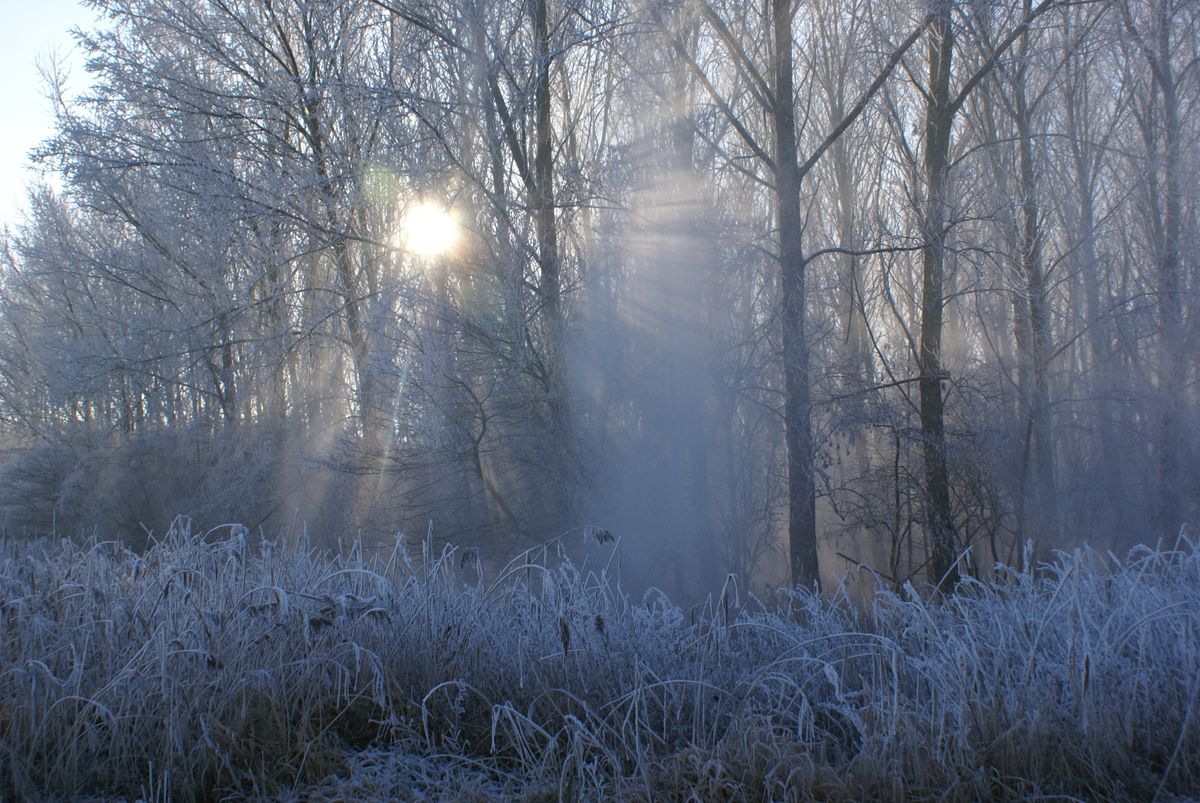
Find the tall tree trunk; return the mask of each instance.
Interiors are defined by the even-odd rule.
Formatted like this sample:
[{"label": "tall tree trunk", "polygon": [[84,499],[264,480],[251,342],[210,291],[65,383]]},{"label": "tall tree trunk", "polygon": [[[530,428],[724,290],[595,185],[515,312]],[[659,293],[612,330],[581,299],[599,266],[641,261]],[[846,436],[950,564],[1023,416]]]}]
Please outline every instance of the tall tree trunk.
[{"label": "tall tree trunk", "polygon": [[[1025,294],[1025,311],[1028,323],[1028,363],[1031,375],[1022,389],[1028,400],[1028,430],[1031,471],[1027,472],[1022,502],[1029,514],[1028,519],[1039,552],[1046,549],[1056,530],[1053,514],[1056,493],[1048,373],[1051,345],[1049,302],[1041,250],[1041,215],[1031,122],[1032,113],[1028,103],[1026,91],[1028,36],[1027,32],[1021,35],[1020,57],[1021,62],[1014,76],[1014,98],[1013,109],[1018,135],[1020,190],[1020,255]],[[1025,0],[1026,14],[1030,12],[1033,0]]]},{"label": "tall tree trunk", "polygon": [[943,319],[946,218],[951,130],[955,111],[950,94],[950,80],[954,42],[950,0],[936,0],[936,9],[930,16],[928,45],[929,77],[925,142],[926,198],[922,227],[924,239],[919,366],[919,399],[925,473],[929,561],[928,574],[930,582],[941,590],[953,590],[959,579],[956,557],[956,540],[951,514],[945,435],[941,356]]},{"label": "tall tree trunk", "polygon": [[[1109,535],[1132,532],[1131,506],[1124,503],[1125,489],[1122,482],[1122,463],[1128,458],[1121,448],[1117,430],[1116,402],[1118,381],[1113,365],[1117,348],[1110,312],[1105,309],[1106,289],[1101,287],[1103,265],[1097,254],[1098,229],[1096,207],[1099,176],[1103,163],[1104,144],[1113,130],[1112,123],[1103,131],[1093,113],[1093,66],[1088,53],[1081,43],[1087,24],[1087,9],[1069,11],[1065,16],[1064,36],[1073,44],[1064,65],[1067,72],[1064,109],[1074,171],[1072,187],[1074,218],[1067,217],[1066,235],[1074,267],[1082,286],[1084,327],[1089,358],[1085,363],[1089,371],[1096,442],[1101,463],[1098,505],[1093,505],[1090,514],[1093,520],[1105,521]],[[1087,528],[1089,521],[1073,522]]]},{"label": "tall tree trunk", "polygon": [[792,0],[772,0],[772,13],[774,48],[774,85],[773,122],[775,138],[775,178],[782,278],[783,345],[785,377],[785,419],[788,477],[790,570],[792,583],[808,586],[819,583],[816,520],[808,345],[806,340],[805,275],[807,266],[802,243],[803,224],[800,201],[800,177],[794,107],[792,20],[793,6]]},{"label": "tall tree trunk", "polygon": [[547,0],[533,0],[532,12],[536,38],[537,79],[535,88],[534,111],[535,138],[533,204],[538,250],[541,300],[551,342],[549,348],[551,362],[557,361],[562,329],[560,261],[555,206],[550,83],[551,65],[550,40],[547,11]]},{"label": "tall tree trunk", "polygon": [[548,373],[546,384],[550,417],[553,482],[557,483],[551,496],[561,526],[569,512],[569,485],[574,474],[569,443],[569,402],[564,370],[565,329],[561,295],[561,265],[555,204],[554,177],[555,171],[552,136],[552,118],[550,82],[552,56],[548,17],[547,0],[532,0],[532,19],[536,41],[537,76],[534,100],[534,117],[535,139],[532,196],[535,229],[538,243],[539,291],[543,317],[546,325],[545,363]]},{"label": "tall tree trunk", "polygon": [[1177,425],[1184,398],[1186,364],[1181,292],[1180,240],[1182,219],[1181,142],[1180,106],[1176,79],[1171,61],[1171,34],[1170,3],[1166,0],[1159,0],[1157,7],[1159,68],[1154,72],[1162,93],[1164,120],[1164,158],[1162,166],[1165,186],[1163,241],[1160,245],[1159,284],[1163,350],[1161,365],[1164,393],[1160,438],[1159,468],[1161,496],[1158,527],[1161,533],[1168,536],[1178,529],[1184,514],[1182,495],[1183,479]]}]

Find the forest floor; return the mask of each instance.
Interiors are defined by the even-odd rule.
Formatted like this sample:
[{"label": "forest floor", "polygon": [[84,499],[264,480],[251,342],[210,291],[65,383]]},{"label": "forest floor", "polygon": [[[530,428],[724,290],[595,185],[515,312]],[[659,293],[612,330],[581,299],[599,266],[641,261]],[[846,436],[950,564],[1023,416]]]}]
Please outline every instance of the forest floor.
[{"label": "forest floor", "polygon": [[180,526],[142,555],[112,543],[6,541],[0,550],[0,797],[11,799],[690,800],[911,799],[972,800],[1054,796],[1083,799],[1173,799],[1200,791],[1200,547],[1184,541],[1172,549],[1136,550],[1123,558],[1076,551],[1034,577],[1002,568],[990,585],[968,581],[946,601],[882,590],[864,605],[785,590],[766,602],[740,592],[733,582],[701,608],[686,612],[658,593],[631,600],[607,577],[527,554],[490,579],[467,582],[474,553],[451,550],[412,558],[401,541],[391,550],[330,555],[297,546],[253,544],[239,528],[201,537]]}]

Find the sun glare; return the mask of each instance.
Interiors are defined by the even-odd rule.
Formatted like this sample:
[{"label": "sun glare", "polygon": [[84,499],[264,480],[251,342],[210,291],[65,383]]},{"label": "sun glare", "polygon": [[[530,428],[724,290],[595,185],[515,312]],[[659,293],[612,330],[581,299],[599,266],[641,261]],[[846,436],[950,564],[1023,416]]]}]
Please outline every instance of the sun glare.
[{"label": "sun glare", "polygon": [[459,238],[460,228],[457,220],[452,213],[438,204],[423,200],[410,208],[405,215],[402,226],[402,242],[409,251],[423,257],[436,257],[452,249]]}]

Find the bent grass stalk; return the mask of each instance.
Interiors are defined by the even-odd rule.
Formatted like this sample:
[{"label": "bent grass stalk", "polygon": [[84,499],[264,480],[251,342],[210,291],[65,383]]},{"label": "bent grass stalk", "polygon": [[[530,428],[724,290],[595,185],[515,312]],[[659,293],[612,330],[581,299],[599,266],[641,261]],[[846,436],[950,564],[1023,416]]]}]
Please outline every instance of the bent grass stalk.
[{"label": "bent grass stalk", "polygon": [[1138,550],[1119,560],[1089,552],[1070,553],[1038,578],[1012,571],[1003,585],[971,584],[942,604],[882,589],[863,607],[789,590],[768,606],[728,581],[720,596],[687,613],[656,592],[633,602],[606,574],[577,570],[553,544],[520,555],[488,584],[479,570],[469,584],[455,568],[472,556],[449,549],[414,559],[403,542],[374,555],[353,544],[342,554],[322,554],[302,543],[256,547],[234,526],[196,537],[183,520],[140,556],[114,543],[6,542],[0,552],[0,796],[12,799],[101,796],[183,801],[221,796],[289,798],[598,799],[991,799],[1045,795],[1117,800],[1184,794],[1200,785],[1200,549],[1184,540],[1173,550]]}]

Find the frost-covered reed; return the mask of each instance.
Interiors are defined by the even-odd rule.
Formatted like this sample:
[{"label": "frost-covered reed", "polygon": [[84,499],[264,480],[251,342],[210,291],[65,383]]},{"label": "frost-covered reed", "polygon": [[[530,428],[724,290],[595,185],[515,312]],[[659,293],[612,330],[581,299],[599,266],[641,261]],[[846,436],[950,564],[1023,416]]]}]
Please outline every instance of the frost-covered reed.
[{"label": "frost-covered reed", "polygon": [[1059,795],[1090,799],[1145,799],[1196,792],[1200,780],[1200,547],[1136,551],[1122,560],[1086,552],[1063,556],[1039,578],[1003,570],[994,585],[968,584],[943,603],[882,592],[865,606],[789,592],[765,603],[740,592],[733,580],[707,607],[685,612],[658,594],[630,601],[603,572],[586,574],[540,550],[482,581],[474,553],[451,550],[410,560],[403,543],[367,554],[357,546],[333,556],[296,546],[251,544],[239,527],[203,538],[180,526],[141,556],[112,543],[7,542],[0,553],[0,795],[9,799],[120,797],[185,800],[221,797],[637,800],[998,799]]}]

